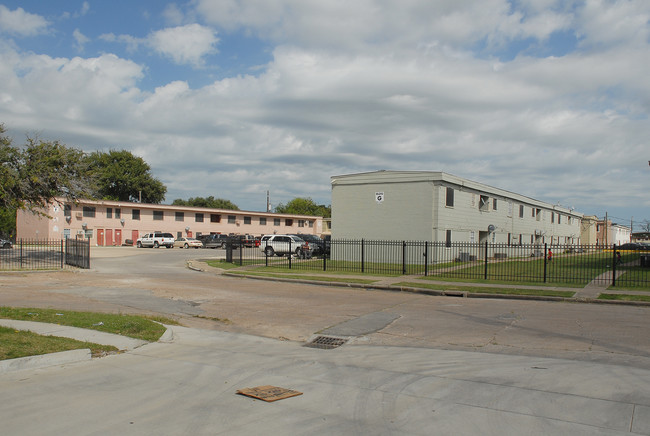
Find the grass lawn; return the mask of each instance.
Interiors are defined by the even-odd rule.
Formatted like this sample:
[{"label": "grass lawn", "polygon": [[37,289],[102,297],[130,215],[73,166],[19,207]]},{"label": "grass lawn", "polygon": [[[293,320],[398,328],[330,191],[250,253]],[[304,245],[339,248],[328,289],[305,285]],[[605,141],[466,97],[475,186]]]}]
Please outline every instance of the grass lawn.
[{"label": "grass lawn", "polygon": [[419,282],[401,282],[394,285],[401,286],[436,290],[443,291],[461,291],[471,293],[502,294],[513,295],[547,296],[568,298],[572,297],[575,293],[571,291],[565,291],[543,290],[519,288],[482,287],[474,286],[452,286],[445,284],[431,284]]},{"label": "grass lawn", "polygon": [[[174,320],[163,318],[147,318],[139,316],[85,312],[63,311],[52,309],[20,308],[0,307],[0,318],[58,324],[89,329],[126,336],[151,342],[157,341],[165,331],[165,327],[158,323],[177,324]],[[93,355],[118,351],[115,347],[72,340],[71,339],[37,335],[31,332],[17,331],[13,329],[2,328],[0,332],[0,359],[7,359],[75,349],[90,348]]]},{"label": "grass lawn", "polygon": [[57,352],[89,348],[93,356],[99,356],[119,351],[115,346],[97,344],[79,341],[67,338],[51,336],[43,336],[27,331],[16,331],[10,328],[0,327],[0,360],[20,358],[23,357],[47,354]]},{"label": "grass lawn", "polygon": [[639,301],[650,302],[650,295],[644,295],[622,294],[609,294],[605,293],[600,295],[597,299],[607,300],[630,301]]},{"label": "grass lawn", "polygon": [[377,282],[375,280],[371,280],[358,278],[340,277],[333,276],[329,277],[308,275],[309,271],[305,271],[298,273],[286,274],[270,272],[240,271],[233,271],[230,273],[246,276],[252,276],[278,278],[297,279],[320,281],[324,282],[345,283],[370,284]]}]

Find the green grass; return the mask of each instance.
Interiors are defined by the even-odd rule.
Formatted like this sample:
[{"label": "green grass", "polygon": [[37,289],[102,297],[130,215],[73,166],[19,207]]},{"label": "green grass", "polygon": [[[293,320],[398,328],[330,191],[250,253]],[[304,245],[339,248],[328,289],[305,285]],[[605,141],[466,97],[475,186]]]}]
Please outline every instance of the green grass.
[{"label": "green grass", "polygon": [[435,275],[431,276],[423,276],[418,279],[420,280],[441,281],[453,283],[455,282],[483,284],[500,285],[518,285],[546,287],[554,287],[558,286],[570,288],[577,288],[579,289],[584,287],[584,285],[575,283],[566,283],[562,282],[554,283],[547,282],[547,283],[537,281],[520,279],[521,280],[516,281],[489,279],[488,280],[480,279],[465,278],[461,277],[457,278],[440,276]]},{"label": "green grass", "polygon": [[511,295],[547,296],[568,298],[572,297],[575,293],[571,291],[559,291],[540,289],[511,288],[491,287],[465,286],[451,286],[444,284],[432,284],[417,282],[401,282],[394,285],[399,286],[429,289],[443,291],[461,291],[471,293],[502,294]]},{"label": "green grass", "polygon": [[50,323],[94,330],[126,336],[151,342],[157,341],[165,331],[165,327],[154,321],[170,324],[177,324],[173,320],[162,318],[147,318],[139,316],[86,312],[63,311],[52,309],[18,308],[0,307],[0,318]]},{"label": "green grass", "polygon": [[57,352],[89,348],[93,356],[99,356],[119,351],[116,347],[112,346],[79,341],[67,338],[51,336],[43,336],[27,331],[16,331],[10,328],[0,327],[0,360],[20,358],[30,356],[47,354]]},{"label": "green grass", "polygon": [[308,275],[307,271],[299,273],[289,274],[284,274],[268,272],[240,271],[232,271],[231,274],[238,274],[244,276],[254,276],[263,277],[280,278],[309,280],[326,282],[343,283],[371,284],[376,282],[376,280],[361,279],[353,278],[337,277],[333,276],[329,277]]},{"label": "green grass", "polygon": [[630,301],[639,301],[650,302],[650,295],[643,295],[621,294],[609,294],[605,293],[600,295],[597,299],[607,300]]}]

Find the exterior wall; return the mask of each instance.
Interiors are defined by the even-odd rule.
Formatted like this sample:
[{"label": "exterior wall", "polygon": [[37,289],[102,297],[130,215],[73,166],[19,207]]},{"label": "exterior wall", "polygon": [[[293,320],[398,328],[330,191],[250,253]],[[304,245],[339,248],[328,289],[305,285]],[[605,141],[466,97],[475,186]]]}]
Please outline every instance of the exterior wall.
[{"label": "exterior wall", "polygon": [[430,183],[425,181],[417,183],[390,183],[332,184],[332,233],[336,238],[351,239],[388,240],[432,240],[432,223],[433,195]]},{"label": "exterior wall", "polygon": [[596,216],[584,216],[581,222],[581,243],[585,245],[596,245],[598,242],[597,226],[598,220]]},{"label": "exterior wall", "polygon": [[610,235],[611,235],[610,243],[613,244],[619,245],[627,243],[631,241],[631,232],[630,228],[621,225],[613,224],[610,229],[611,229]]},{"label": "exterior wall", "polygon": [[620,245],[631,241],[631,229],[614,223],[610,220],[598,220],[596,223],[596,236],[598,245],[611,245],[613,244]]},{"label": "exterior wall", "polygon": [[60,239],[70,237],[80,237],[89,238],[97,245],[124,245],[127,239],[134,241],[143,234],[154,231],[169,232],[176,238],[183,236],[197,237],[202,234],[218,233],[227,234],[248,234],[256,236],[266,234],[300,233],[321,235],[323,229],[322,217],[202,208],[107,201],[93,201],[85,200],[76,205],[66,203],[66,207],[56,204],[51,205],[47,213],[51,218],[41,217],[25,211],[19,211],[17,217],[17,239]]},{"label": "exterior wall", "polygon": [[[580,226],[582,214],[520,195],[439,172],[405,172],[381,171],[376,172],[332,177],[332,202],[333,238],[343,238],[397,240],[422,240],[446,241],[449,234],[452,242],[481,242],[486,241],[515,245],[524,244],[580,244]],[[453,206],[447,206],[447,187],[453,190]],[[379,192],[384,193],[383,203],[379,203],[374,196]],[[487,232],[490,225],[494,226],[494,232]]]}]

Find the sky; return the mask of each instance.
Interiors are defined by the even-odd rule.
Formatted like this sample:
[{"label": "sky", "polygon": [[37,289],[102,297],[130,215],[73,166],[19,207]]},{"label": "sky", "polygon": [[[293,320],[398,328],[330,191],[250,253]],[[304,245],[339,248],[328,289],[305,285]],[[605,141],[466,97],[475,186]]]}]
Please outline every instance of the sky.
[{"label": "sky", "polygon": [[84,1],[0,0],[0,119],[17,145],[25,143],[27,136],[56,141],[86,151],[129,150],[149,163],[152,174],[168,188],[165,203],[181,198],[213,196],[230,200],[244,210],[265,211],[268,190],[272,206],[306,196],[320,204],[331,204],[331,176],[379,170],[441,171],[598,217],[608,217],[639,232],[643,220],[650,221],[650,79],[650,1],[644,0],[197,0],[186,1],[138,0]]}]

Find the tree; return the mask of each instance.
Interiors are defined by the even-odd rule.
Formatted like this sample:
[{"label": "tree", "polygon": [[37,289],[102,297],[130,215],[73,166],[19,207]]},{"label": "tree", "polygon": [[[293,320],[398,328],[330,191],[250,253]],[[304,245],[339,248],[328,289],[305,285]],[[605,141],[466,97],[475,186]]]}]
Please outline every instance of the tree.
[{"label": "tree", "polygon": [[239,210],[238,206],[228,200],[219,198],[214,199],[213,195],[206,198],[200,197],[189,198],[188,200],[177,199],[173,201],[172,205],[188,206],[210,208],[230,210]]},{"label": "tree", "polygon": [[97,180],[96,197],[109,200],[122,201],[141,201],[145,203],[157,204],[164,200],[167,189],[162,183],[151,174],[149,165],[140,157],[135,156],[127,150],[118,151],[112,150],[107,153],[103,152],[94,152],[87,157],[91,169]]},{"label": "tree", "polygon": [[285,205],[281,203],[275,208],[275,212],[280,213],[316,216],[327,218],[331,217],[331,206],[318,205],[310,198],[295,198]]},{"label": "tree", "polygon": [[42,209],[59,197],[63,197],[70,202],[82,198],[92,198],[92,177],[82,151],[73,148],[69,148],[57,141],[50,142],[28,137],[27,142],[23,148],[14,147],[11,139],[3,134],[6,132],[4,125],[0,123],[0,207],[9,211],[14,211],[18,209],[25,209],[42,214]]}]

